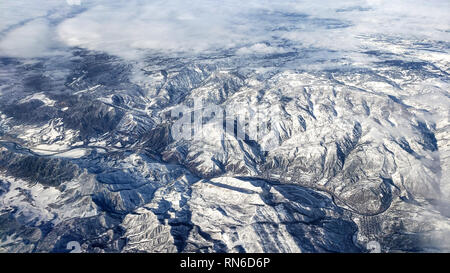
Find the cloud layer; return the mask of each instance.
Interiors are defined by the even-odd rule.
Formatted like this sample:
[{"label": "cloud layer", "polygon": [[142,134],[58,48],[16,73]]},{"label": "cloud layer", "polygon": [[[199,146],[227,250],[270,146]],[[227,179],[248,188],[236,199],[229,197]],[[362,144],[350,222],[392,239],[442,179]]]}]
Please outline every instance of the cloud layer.
[{"label": "cloud layer", "polygon": [[54,53],[56,47],[73,46],[102,51],[128,58],[135,58],[148,51],[154,51],[166,53],[184,53],[215,52],[221,50],[231,50],[239,54],[267,54],[284,52],[288,50],[313,47],[334,50],[353,51],[365,46],[363,36],[377,34],[411,36],[427,39],[450,41],[449,26],[449,2],[444,0],[426,1],[422,0],[392,1],[370,0],[324,1],[261,1],[252,0],[243,2],[234,0],[222,1],[205,0],[189,1],[174,0],[166,1],[144,1],[140,0],[118,1],[85,1],[78,5],[70,5],[65,1],[28,1],[22,4],[12,0],[2,8],[2,22],[0,26],[0,55],[30,57]]}]

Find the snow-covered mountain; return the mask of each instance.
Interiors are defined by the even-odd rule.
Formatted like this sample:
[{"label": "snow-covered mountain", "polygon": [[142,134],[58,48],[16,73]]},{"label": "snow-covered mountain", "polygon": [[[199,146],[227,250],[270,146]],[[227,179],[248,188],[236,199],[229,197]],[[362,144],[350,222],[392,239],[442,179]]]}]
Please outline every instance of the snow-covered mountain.
[{"label": "snow-covered mountain", "polygon": [[[423,13],[423,29],[389,33],[383,22],[399,19],[395,4],[386,16],[383,4],[346,2],[323,11],[313,6],[266,6],[256,1],[237,13],[234,3],[220,9],[225,15],[236,14],[241,27],[221,17],[206,16],[209,0],[183,14],[171,14],[181,3],[168,6],[147,23],[144,19],[158,7],[136,1],[116,7],[89,1],[75,6],[56,3],[22,16],[23,22],[12,18],[0,33],[0,252],[68,252],[67,243],[76,241],[85,252],[368,252],[375,243],[383,252],[450,251],[450,164],[449,23],[448,18],[438,24]],[[58,34],[59,40],[33,50],[13,46],[30,30]],[[121,21],[133,23],[137,30],[154,29],[156,34],[128,32],[117,34],[113,27],[121,28]],[[196,25],[200,19],[226,32],[225,38],[215,32],[216,28]],[[447,3],[435,2],[447,9],[433,14],[441,18],[449,12]],[[139,7],[144,10],[134,18],[123,16]],[[26,35],[28,48],[41,38]],[[414,12],[402,22],[414,25]],[[99,21],[114,26],[101,32]],[[181,30],[174,31],[180,20],[187,22]],[[368,23],[374,23],[374,30],[366,29]],[[421,1],[411,1],[419,8]],[[178,37],[164,36],[163,31]]]}]

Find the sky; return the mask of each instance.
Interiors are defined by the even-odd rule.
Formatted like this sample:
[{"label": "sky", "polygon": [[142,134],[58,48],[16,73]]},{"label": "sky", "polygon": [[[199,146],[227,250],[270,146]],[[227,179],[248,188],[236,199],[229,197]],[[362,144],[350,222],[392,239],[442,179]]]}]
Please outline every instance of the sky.
[{"label": "sky", "polygon": [[439,40],[450,42],[450,1],[444,0],[393,0],[295,1],[286,0],[280,1],[251,0],[245,1],[230,0],[226,1],[201,0],[193,1],[170,0],[166,1],[120,0],[79,0],[79,4],[74,0],[48,0],[44,1],[30,0],[17,1],[9,0],[0,0],[0,56],[21,57],[28,58],[62,54],[70,47],[78,47],[105,52],[125,58],[135,59],[149,52],[160,52],[170,54],[192,54],[230,50],[238,55],[247,54],[274,54],[304,48],[321,48],[346,52],[357,51],[368,46],[364,38],[367,35],[387,35],[425,39]]}]

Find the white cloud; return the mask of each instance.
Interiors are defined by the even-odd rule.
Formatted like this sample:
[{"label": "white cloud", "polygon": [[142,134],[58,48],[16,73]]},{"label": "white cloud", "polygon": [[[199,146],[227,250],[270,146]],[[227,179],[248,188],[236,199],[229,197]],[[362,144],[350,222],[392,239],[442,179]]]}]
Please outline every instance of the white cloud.
[{"label": "white cloud", "polygon": [[[446,29],[449,22],[447,18],[446,1],[437,0],[431,5],[424,1],[410,1],[406,2],[396,1],[329,1],[318,3],[314,1],[218,1],[202,0],[191,2],[174,0],[170,1],[156,1],[148,2],[133,0],[125,2],[117,1],[101,4],[74,18],[65,21],[58,28],[59,37],[69,45],[107,51],[114,54],[132,56],[141,50],[153,50],[165,52],[184,52],[195,53],[223,49],[242,48],[237,50],[237,54],[260,53],[273,53],[281,49],[265,45],[275,37],[288,39],[298,46],[317,47],[340,50],[354,50],[362,46],[364,42],[355,38],[362,34],[386,33],[430,36],[445,35],[438,29]],[[335,12],[340,8],[347,12]],[[302,18],[302,14],[309,15]]]},{"label": "white cloud", "polygon": [[270,46],[269,46],[263,43],[257,43],[249,47],[242,47],[237,50],[236,53],[241,55],[248,54],[270,54],[287,52],[282,48]]},{"label": "white cloud", "polygon": [[0,8],[0,34],[12,26],[20,25],[21,23],[26,22],[33,19],[37,19],[45,17],[51,10],[61,7],[61,4],[65,4],[60,0],[48,0],[44,1],[40,0],[14,1],[1,1]]},{"label": "white cloud", "polygon": [[30,58],[44,55],[49,52],[47,51],[51,44],[51,36],[50,29],[46,20],[42,19],[34,20],[22,26],[15,29],[7,34],[5,38],[0,41],[0,55],[16,57]]},{"label": "white cloud", "polygon": [[219,2],[213,1],[201,1],[188,4],[183,1],[157,1],[149,3],[140,1],[129,1],[111,4],[99,5],[76,17],[65,21],[58,28],[58,36],[68,44],[74,46],[80,46],[90,49],[104,50],[117,54],[122,54],[126,51],[138,52],[139,50],[146,49],[168,52],[177,52],[184,51],[197,52],[225,47],[232,47],[238,43],[242,43],[248,38],[242,35],[249,26],[237,25],[231,21],[238,20],[238,14],[233,15],[228,6],[221,6]]},{"label": "white cloud", "polygon": [[[91,0],[81,1],[81,5],[69,5],[64,1],[34,1],[24,2],[13,1],[2,8],[2,20],[0,27],[1,54],[31,56],[53,50],[55,46],[67,45],[102,51],[128,58],[135,58],[148,51],[157,51],[165,53],[187,53],[212,52],[224,49],[231,49],[238,54],[268,54],[290,50],[279,43],[287,42],[291,48],[320,48],[345,52],[358,50],[366,46],[366,41],[360,36],[379,34],[411,36],[449,41],[449,2],[445,0],[398,0],[386,1],[380,0],[310,1],[276,1],[250,0],[245,2],[234,0],[223,1],[205,0],[188,1],[174,0],[163,1],[123,0]],[[63,18],[67,11],[74,8],[86,10],[67,18]],[[48,19],[53,22],[47,28],[42,21],[32,22],[39,19]],[[22,41],[27,44],[14,49],[14,44]],[[60,20],[54,22],[50,19],[59,16]],[[49,38],[58,37],[60,44]],[[31,32],[25,35],[26,30]]]}]

